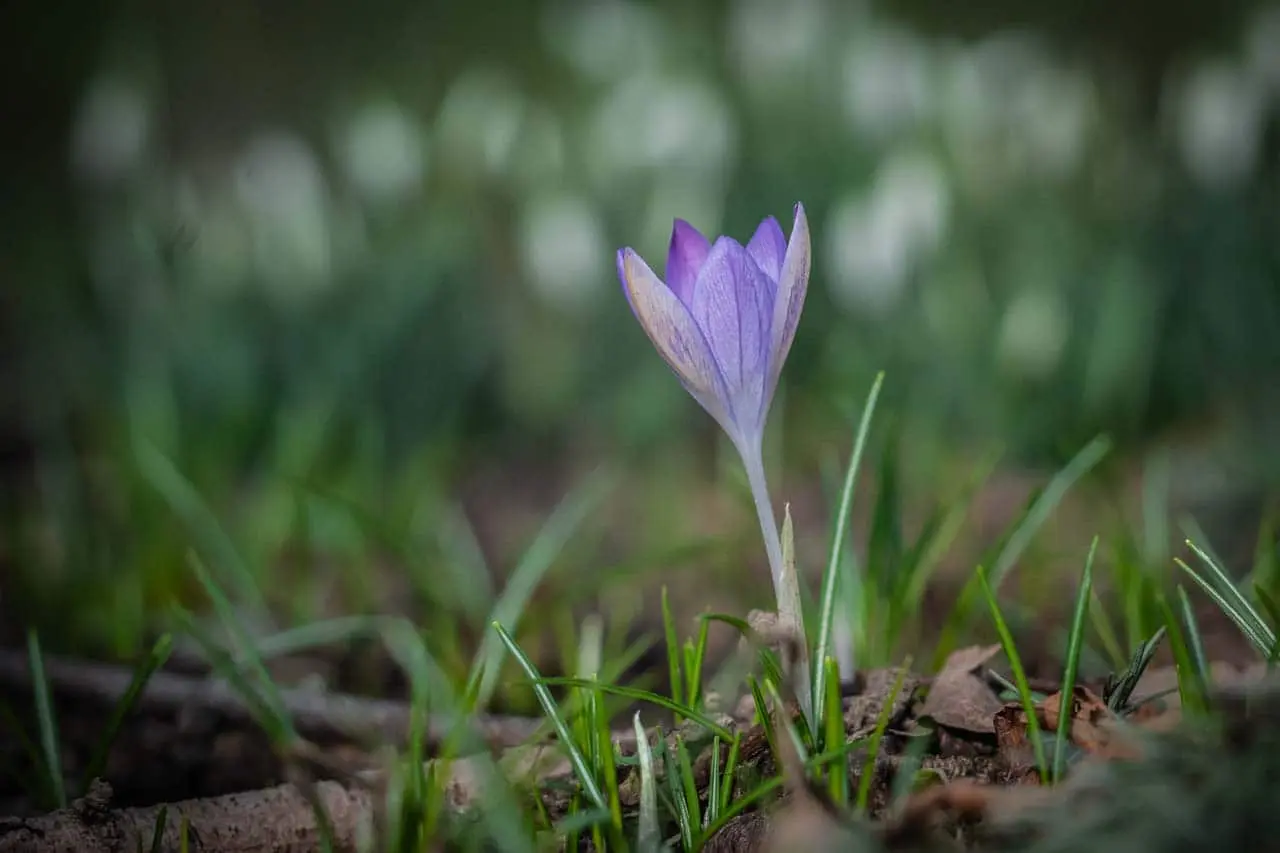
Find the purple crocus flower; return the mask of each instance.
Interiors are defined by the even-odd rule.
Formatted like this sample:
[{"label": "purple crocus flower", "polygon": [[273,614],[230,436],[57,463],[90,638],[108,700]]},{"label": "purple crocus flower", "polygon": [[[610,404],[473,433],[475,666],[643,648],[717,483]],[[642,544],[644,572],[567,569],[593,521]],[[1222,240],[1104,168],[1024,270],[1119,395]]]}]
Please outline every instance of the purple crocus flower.
[{"label": "purple crocus flower", "polygon": [[[696,228],[682,220],[675,220],[663,282],[630,247],[617,252],[617,269],[624,291],[643,330],[692,396],[715,418],[735,445],[744,465],[765,540],[782,628],[804,637],[798,580],[792,567],[786,565],[767,487],[762,455],[763,431],[782,368],[793,341],[806,294],[810,269],[810,238],[803,206],[797,203],[789,242],[774,217],[764,219],[746,246],[724,235],[711,244]],[[797,694],[805,713],[813,723],[808,679],[808,652],[801,642]]]},{"label": "purple crocus flower", "polygon": [[721,236],[712,245],[691,223],[675,220],[663,282],[633,249],[619,250],[616,264],[623,289],[642,328],[692,396],[708,411],[743,452],[758,447],[780,373],[791,346],[807,290],[810,267],[810,237],[802,204],[796,204],[790,242],[774,217],[765,218],[745,247],[731,237]]}]

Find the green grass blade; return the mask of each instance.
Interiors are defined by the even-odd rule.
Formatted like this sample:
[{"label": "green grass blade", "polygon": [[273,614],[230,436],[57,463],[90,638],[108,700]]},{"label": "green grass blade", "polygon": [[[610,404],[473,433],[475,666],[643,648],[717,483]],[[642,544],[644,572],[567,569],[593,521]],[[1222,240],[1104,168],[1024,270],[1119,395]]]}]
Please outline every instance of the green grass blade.
[{"label": "green grass blade", "polygon": [[688,651],[685,670],[687,681],[685,691],[686,703],[691,707],[697,708],[702,699],[702,676],[708,641],[709,622],[700,619],[697,641]]},{"label": "green grass blade", "polygon": [[[838,690],[829,690],[824,711],[821,747],[823,751],[829,751],[845,743],[845,729],[842,698]],[[842,761],[837,772],[833,771],[828,773],[828,790],[833,802],[842,807],[847,807],[849,800],[848,773],[846,763]],[[834,659],[827,657],[825,664],[828,670],[828,679],[830,683],[839,683],[838,666]]]},{"label": "green grass blade", "polygon": [[682,788],[682,777],[676,757],[672,755],[672,751],[668,749],[663,752],[666,779],[670,798],[683,845],[685,850],[695,849],[695,828],[686,793]]},{"label": "green grass blade", "polygon": [[721,807],[721,755],[722,741],[719,736],[714,736],[710,756],[708,777],[707,808],[704,814],[703,829],[718,817]]},{"label": "green grass blade", "polygon": [[297,734],[279,691],[256,650],[256,644],[236,615],[236,611],[197,555],[192,553],[189,561],[194,573],[209,597],[219,620],[235,645],[236,652],[229,660],[229,667],[239,670],[243,665],[253,677],[257,694],[269,711],[269,731],[274,732],[279,741],[292,743],[298,739]]},{"label": "green grass blade", "polygon": [[163,835],[167,825],[167,805],[161,805],[158,811],[150,845],[150,853],[162,853],[163,847]]},{"label": "green grass blade", "polygon": [[1127,657],[1124,652],[1115,629],[1105,609],[1103,602],[1097,595],[1095,590],[1089,609],[1091,623],[1101,643],[1112,666],[1117,669],[1123,667],[1127,662]]},{"label": "green grass blade", "polygon": [[[819,713],[826,703],[827,673],[821,662],[833,655],[831,650],[836,592],[840,584],[841,567],[847,564],[842,559],[850,517],[852,502],[862,458],[867,444],[872,419],[884,378],[882,371],[876,375],[864,407],[844,480],[829,551],[828,560],[823,576],[819,609],[818,630],[811,657],[814,662],[812,699],[814,711]],[[812,725],[815,731],[821,730],[821,725]]]},{"label": "green grass blade", "polygon": [[[1274,630],[1280,630],[1280,606],[1272,595],[1261,585],[1255,584],[1254,591],[1261,607],[1265,610]],[[1276,643],[1273,647],[1267,662],[1269,667],[1273,667],[1280,659],[1280,643]]]},{"label": "green grass blade", "polygon": [[53,706],[51,690],[46,674],[38,635],[33,628],[27,631],[28,658],[32,677],[33,694],[39,731],[43,762],[47,775],[49,789],[58,808],[66,808],[67,802],[59,745],[57,725]]},{"label": "green grass blade", "polygon": [[1184,636],[1182,626],[1169,603],[1166,595],[1161,591],[1156,594],[1156,601],[1167,629],[1167,636],[1177,675],[1177,687],[1184,710],[1190,712],[1202,712],[1207,706],[1207,692],[1204,681]]},{"label": "green grass blade", "polygon": [[[996,556],[987,582],[992,589],[999,589],[1007,574],[1022,556],[1033,539],[1073,486],[1102,461],[1111,448],[1111,441],[1102,435],[1091,441],[1070,460],[1028,504],[1021,516],[1016,520]],[[956,637],[968,623],[973,599],[979,594],[975,579],[966,584],[954,609],[944,626],[938,646],[934,668],[938,669],[956,641]]]},{"label": "green grass blade", "polygon": [[703,712],[684,704],[674,702],[661,694],[625,685],[612,684],[570,676],[549,676],[538,678],[536,683],[545,686],[569,687],[583,689],[594,689],[607,694],[635,701],[641,701],[664,708],[725,738],[731,737],[731,732]]},{"label": "green grass blade", "polygon": [[[661,593],[661,602],[662,618],[668,663],[671,697],[676,704],[683,704],[682,678],[679,641],[669,601],[668,589],[664,584]],[[675,726],[680,724],[681,720],[678,715],[675,719]]]},{"label": "green grass blade", "polygon": [[264,660],[269,660],[329,646],[359,638],[373,638],[379,636],[386,619],[376,616],[356,615],[320,620],[292,627],[257,639],[254,645],[257,655]]},{"label": "green grass blade", "polygon": [[721,796],[720,807],[717,814],[718,820],[728,808],[730,802],[733,798],[742,738],[740,732],[735,732],[724,767],[721,789]]},{"label": "green grass blade", "polygon": [[[508,626],[515,631],[533,593],[571,537],[612,486],[612,478],[598,472],[581,488],[564,499],[556,508],[507,581],[490,615],[490,622]],[[478,688],[466,692],[475,697],[477,709],[487,707],[497,683],[503,650],[487,631],[470,677],[478,682]]]},{"label": "green grass blade", "polygon": [[131,680],[123,696],[115,703],[103,733],[96,745],[85,770],[84,781],[86,788],[95,779],[102,775],[112,745],[115,741],[125,718],[133,711],[142,692],[152,675],[162,667],[172,651],[172,637],[165,633],[156,642],[150,651],[133,670]]},{"label": "green grass blade", "polygon": [[267,606],[254,574],[242,557],[213,511],[205,502],[195,487],[164,454],[148,441],[137,437],[133,445],[138,469],[143,478],[165,501],[187,530],[197,547],[218,570],[225,573],[225,578],[233,586],[244,605],[253,608],[259,614],[267,614]]},{"label": "green grass blade", "polygon": [[1065,776],[1066,748],[1070,735],[1070,726],[1073,714],[1074,696],[1081,647],[1083,643],[1085,622],[1089,602],[1092,596],[1092,570],[1100,537],[1095,535],[1090,547],[1081,579],[1072,621],[1060,694],[1059,718],[1054,748],[1052,778],[1056,783]]},{"label": "green grass blade", "polygon": [[560,713],[554,698],[543,682],[543,678],[534,664],[500,623],[495,622],[492,626],[506,648],[510,652],[532,683],[535,695],[544,713],[551,722],[585,793],[593,805],[607,813],[609,809],[608,802],[580,748],[574,741],[569,725]]},{"label": "green grass blade", "polygon": [[675,748],[681,786],[683,790],[691,825],[691,829],[695,830],[701,827],[705,822],[700,812],[700,793],[696,784],[689,750],[684,738],[676,737]]},{"label": "green grass blade", "polygon": [[1192,663],[1196,673],[1201,682],[1201,688],[1207,688],[1207,683],[1210,673],[1209,665],[1203,643],[1203,639],[1190,597],[1183,586],[1179,584],[1176,589],[1183,621],[1188,635],[1188,645]]},{"label": "green grass blade", "polygon": [[1104,691],[1104,699],[1109,708],[1117,714],[1123,714],[1128,707],[1133,691],[1149,665],[1160,643],[1168,633],[1168,625],[1162,625],[1144,642],[1139,646],[1125,670],[1117,677],[1108,679],[1108,684]]},{"label": "green grass blade", "polygon": [[1207,569],[1208,577],[1203,577],[1180,559],[1176,561],[1211,597],[1250,639],[1265,657],[1271,657],[1276,643],[1276,636],[1257,611],[1240,592],[1216,559],[1207,551],[1189,540],[1187,544]]},{"label": "green grass blade", "polygon": [[1035,702],[1017,649],[992,588],[988,581],[984,568],[980,565],[977,569],[977,575],[981,590],[986,600],[1002,646],[1009,661],[1016,686],[1027,718],[1028,736],[1033,748],[1042,783],[1047,784],[1049,780],[1049,769],[1046,759],[1043,740],[1036,711]]}]

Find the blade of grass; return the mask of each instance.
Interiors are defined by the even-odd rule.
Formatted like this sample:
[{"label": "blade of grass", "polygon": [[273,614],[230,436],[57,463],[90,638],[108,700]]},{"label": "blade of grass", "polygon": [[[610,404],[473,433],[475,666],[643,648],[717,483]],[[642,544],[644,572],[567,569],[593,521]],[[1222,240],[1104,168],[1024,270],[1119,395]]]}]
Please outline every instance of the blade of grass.
[{"label": "blade of grass", "polygon": [[1161,625],[1154,634],[1137,648],[1128,666],[1118,677],[1110,678],[1104,692],[1104,700],[1110,709],[1117,714],[1123,714],[1128,705],[1133,692],[1150,663],[1161,641],[1166,637],[1168,630],[1167,625]]},{"label": "blade of grass", "polygon": [[1276,636],[1251,604],[1243,596],[1217,561],[1205,550],[1188,539],[1187,544],[1207,569],[1208,577],[1204,577],[1179,558],[1175,561],[1227,614],[1266,657],[1271,655],[1276,643]]},{"label": "blade of grass", "polygon": [[242,602],[260,615],[266,615],[268,610],[254,573],[242,558],[226,531],[219,523],[216,515],[203,499],[197,489],[177,468],[168,457],[159,451],[153,444],[139,436],[134,437],[134,453],[139,472],[147,483],[162,497],[182,523],[197,546],[235,589]]},{"label": "blade of grass", "polygon": [[[555,509],[512,573],[493,608],[489,621],[516,629],[533,593],[573,534],[585,520],[591,510],[612,487],[612,478],[599,471],[590,477],[585,485],[564,499]],[[469,679],[478,682],[475,688],[465,692],[475,698],[476,708],[487,708],[497,683],[504,648],[486,631]]]},{"label": "blade of grass", "polygon": [[1197,666],[1184,636],[1182,626],[1169,603],[1166,595],[1161,591],[1156,594],[1156,601],[1165,624],[1171,653],[1173,657],[1178,685],[1178,690],[1184,710],[1188,712],[1203,712],[1207,706],[1207,692],[1202,675]]},{"label": "blade of grass", "polygon": [[734,796],[735,783],[742,740],[741,732],[735,732],[730,747],[723,771],[723,781],[721,787],[721,802],[718,814],[723,814],[728,807]]},{"label": "blade of grass", "polygon": [[[476,735],[470,725],[472,704],[458,695],[438,661],[433,658],[416,627],[405,618],[389,618],[383,621],[382,639],[390,657],[399,665],[415,692],[427,699],[432,712],[449,720],[448,735],[438,752],[440,759],[447,760],[458,753],[458,748]],[[469,751],[478,775],[477,783],[486,792],[481,806],[485,819],[486,834],[496,847],[506,853],[533,853],[534,847],[526,831],[524,813],[494,760],[483,749]]]},{"label": "blade of grass", "polygon": [[[661,593],[661,599],[662,619],[666,646],[669,674],[671,697],[675,703],[682,704],[683,700],[681,667],[679,642],[669,601],[668,589],[664,584]],[[679,726],[682,719],[677,715],[674,720],[674,725]]]},{"label": "blade of grass", "polygon": [[689,850],[695,848],[695,826],[686,792],[682,790],[682,778],[677,759],[669,749],[664,751],[665,776],[674,813],[684,849]]},{"label": "blade of grass", "polygon": [[707,808],[704,814],[703,830],[711,822],[717,818],[721,808],[721,755],[722,741],[719,736],[714,736],[710,756],[708,777]]},{"label": "blade of grass", "polygon": [[1189,650],[1202,691],[1202,695],[1207,695],[1203,691],[1207,686],[1210,671],[1197,618],[1189,596],[1184,586],[1179,584],[1176,589],[1183,621],[1187,630]]},{"label": "blade of grass", "polygon": [[[845,729],[842,698],[838,690],[828,690],[824,713],[821,747],[823,751],[830,750],[845,742]],[[828,773],[828,788],[832,801],[843,808],[848,806],[849,798],[849,790],[847,764],[842,761],[838,769]],[[828,669],[828,681],[837,684],[839,679],[837,662],[831,658],[827,658],[825,664]]]},{"label": "blade of grass", "polygon": [[1009,661],[1014,679],[1027,719],[1028,737],[1031,742],[1041,779],[1043,785],[1049,783],[1049,769],[1046,759],[1043,740],[1036,712],[1035,702],[1017,649],[992,588],[988,581],[985,569],[980,565],[977,569],[977,575],[982,593],[986,600],[1002,646]]},{"label": "blade of grass", "polygon": [[[1032,540],[1066,495],[1068,491],[1102,460],[1111,449],[1111,441],[1103,435],[1091,441],[1051,478],[1049,482],[1030,502],[1011,528],[1008,536],[1001,545],[993,563],[988,582],[992,589],[999,589],[1008,573],[1021,557]],[[934,670],[940,668],[945,657],[954,646],[957,634],[968,624],[974,599],[979,593],[975,579],[971,579],[964,587],[956,605],[944,626],[937,648]]]},{"label": "blade of grass", "polygon": [[[823,577],[820,598],[818,630],[811,657],[814,662],[812,700],[815,713],[826,704],[827,674],[822,662],[832,655],[833,620],[836,592],[841,582],[841,568],[846,564],[842,557],[859,470],[868,439],[872,419],[884,378],[884,373],[880,372],[876,376],[865,403],[844,480],[833,531],[827,564]],[[810,729],[815,732],[822,730],[815,719],[810,721]],[[846,579],[846,584],[854,584],[853,579]]]},{"label": "blade of grass", "polygon": [[731,732],[708,715],[685,704],[677,703],[658,693],[623,685],[610,684],[571,676],[546,676],[537,678],[537,684],[550,687],[554,686],[584,689],[595,689],[607,694],[636,701],[642,701],[668,710],[705,728],[710,732],[727,739],[731,736]]},{"label": "blade of grass", "polygon": [[270,676],[263,661],[256,651],[256,644],[236,615],[236,611],[197,555],[192,552],[189,556],[189,563],[198,580],[208,596],[221,623],[234,644],[237,653],[229,659],[230,667],[239,670],[243,664],[252,678],[258,695],[270,712],[270,730],[275,732],[282,742],[293,743],[299,739],[279,691]]},{"label": "blade of grass", "polygon": [[133,711],[142,692],[152,675],[162,667],[172,651],[172,636],[164,633],[156,642],[148,655],[144,657],[134,669],[130,682],[124,694],[112,709],[107,724],[92,753],[84,774],[84,783],[86,787],[103,773],[110,750],[118,735],[124,719]]},{"label": "blade of grass", "polygon": [[1077,593],[1077,598],[1067,647],[1066,660],[1060,693],[1059,716],[1054,747],[1052,778],[1055,783],[1061,781],[1065,773],[1066,753],[1074,707],[1075,687],[1081,647],[1083,643],[1085,619],[1092,593],[1092,569],[1100,537],[1095,534],[1088,554]]},{"label": "blade of grass", "polygon": [[167,805],[161,805],[158,811],[151,841],[150,848],[151,853],[162,853],[163,835],[167,825]]},{"label": "blade of grass", "polygon": [[552,722],[557,735],[568,754],[568,758],[583,789],[594,807],[609,812],[608,803],[581,750],[574,741],[569,725],[560,713],[557,705],[535,664],[528,657],[504,627],[495,621],[492,626],[506,648],[524,671],[533,686],[536,697],[545,714]]},{"label": "blade of grass", "polygon": [[51,689],[47,679],[38,634],[33,628],[27,631],[28,658],[32,677],[32,685],[44,767],[47,773],[49,787],[58,808],[66,808],[67,802],[58,738],[57,725],[53,707]]},{"label": "blade of grass", "polygon": [[687,704],[691,707],[697,708],[702,698],[702,675],[708,640],[709,622],[700,619],[697,642],[686,649],[685,671],[687,678],[685,693]]}]

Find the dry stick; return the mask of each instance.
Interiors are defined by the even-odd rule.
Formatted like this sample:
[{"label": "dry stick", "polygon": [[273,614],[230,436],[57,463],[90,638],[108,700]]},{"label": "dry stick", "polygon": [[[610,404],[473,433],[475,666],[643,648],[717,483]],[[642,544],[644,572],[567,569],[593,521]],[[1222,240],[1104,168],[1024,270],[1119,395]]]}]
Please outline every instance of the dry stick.
[{"label": "dry stick", "polygon": [[[290,784],[251,792],[142,808],[108,809],[109,789],[99,783],[97,790],[68,808],[33,819],[0,819],[0,853],[117,853],[122,850],[150,849],[161,808],[167,809],[161,851],[180,851],[180,831],[186,818],[189,849],[227,853],[308,853],[321,849],[321,835],[314,810],[298,788]],[[332,826],[335,853],[355,853],[359,839],[367,837],[374,815],[374,794],[361,788],[347,788],[333,782],[318,782],[315,790]]]},{"label": "dry stick", "polygon": [[[404,702],[289,688],[280,691],[284,707],[301,735],[315,741],[374,739],[383,744],[402,745],[407,741],[411,718],[410,706]],[[186,709],[213,712],[234,723],[251,727],[256,724],[250,709],[231,686],[219,680],[158,672],[151,677],[139,699],[139,710],[160,714],[176,714]],[[132,670],[119,665],[45,657],[45,672],[54,694],[71,699],[113,704],[123,697],[131,681]],[[511,747],[528,741],[539,729],[541,720],[520,717],[476,716],[470,723],[491,750]],[[0,651],[0,689],[30,690],[31,678],[26,656],[8,651]],[[427,721],[426,739],[431,747],[439,746],[450,733],[447,719],[434,717]]]}]

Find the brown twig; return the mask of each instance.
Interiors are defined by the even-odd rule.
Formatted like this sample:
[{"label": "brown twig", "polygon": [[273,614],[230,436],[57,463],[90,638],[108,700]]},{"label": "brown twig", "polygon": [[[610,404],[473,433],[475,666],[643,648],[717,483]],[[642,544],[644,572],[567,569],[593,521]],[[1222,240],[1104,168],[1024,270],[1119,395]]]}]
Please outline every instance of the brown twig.
[{"label": "brown twig", "polygon": [[[301,736],[317,742],[368,741],[400,746],[407,742],[411,719],[410,705],[400,701],[323,693],[297,688],[280,689],[283,705]],[[215,714],[240,727],[257,725],[250,708],[230,685],[217,679],[158,672],[151,677],[139,699],[139,710],[159,715],[175,715],[187,709]],[[68,699],[114,705],[125,695],[132,678],[131,670],[120,665],[45,657],[45,673],[54,695]],[[473,729],[490,749],[498,750],[526,742],[539,731],[541,720],[506,716],[477,716],[470,721]],[[31,678],[26,656],[12,651],[0,651],[0,691],[29,691]],[[438,747],[449,734],[449,721],[433,717],[427,721],[426,736],[430,748]]]}]

